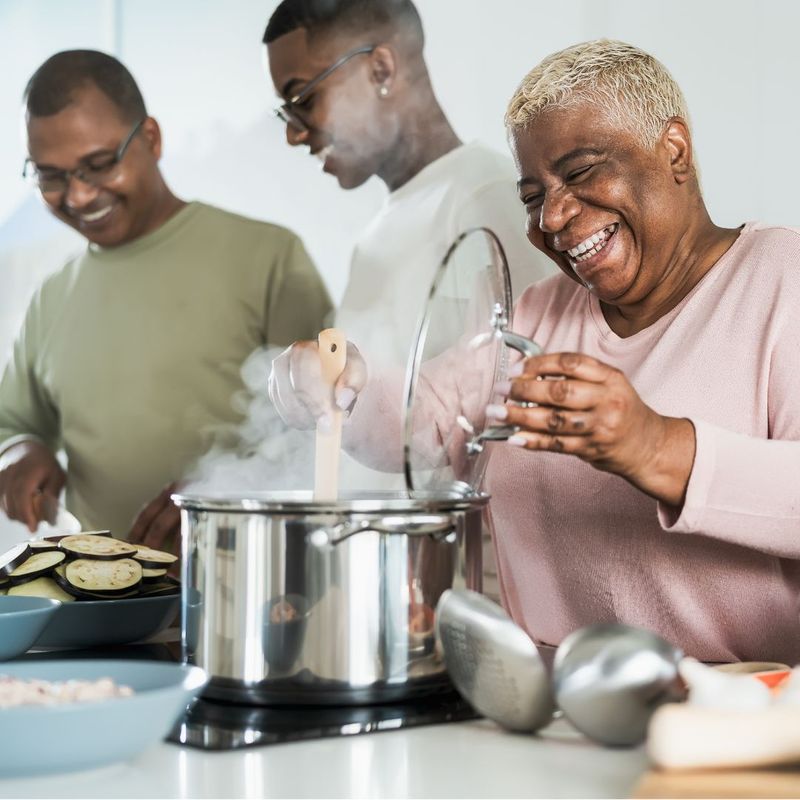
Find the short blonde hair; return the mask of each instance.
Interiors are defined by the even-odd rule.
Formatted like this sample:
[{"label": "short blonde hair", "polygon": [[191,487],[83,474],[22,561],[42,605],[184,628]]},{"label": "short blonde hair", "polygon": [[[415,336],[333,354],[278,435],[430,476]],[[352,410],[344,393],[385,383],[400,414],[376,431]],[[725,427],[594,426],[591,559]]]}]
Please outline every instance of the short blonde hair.
[{"label": "short blonde hair", "polygon": [[682,117],[689,125],[688,110],[682,92],[670,73],[657,59],[635,46],[619,41],[600,39],[575,45],[548,56],[527,74],[511,99],[505,118],[506,125],[513,129],[526,127],[546,109],[565,108],[587,102],[597,105],[613,120],[636,135],[644,146],[653,147],[671,117]]}]

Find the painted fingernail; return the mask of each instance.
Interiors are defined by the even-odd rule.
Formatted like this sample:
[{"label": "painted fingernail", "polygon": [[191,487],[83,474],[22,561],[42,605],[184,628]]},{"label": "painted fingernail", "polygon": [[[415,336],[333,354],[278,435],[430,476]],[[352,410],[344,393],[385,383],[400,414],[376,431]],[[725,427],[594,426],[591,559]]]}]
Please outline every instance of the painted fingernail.
[{"label": "painted fingernail", "polygon": [[512,378],[521,376],[524,371],[524,361],[518,361],[509,367],[507,372],[508,376]]},{"label": "painted fingernail", "polygon": [[332,421],[330,415],[326,413],[318,417],[316,425],[318,431],[322,433],[329,433],[332,428]]},{"label": "painted fingernail", "polygon": [[528,443],[526,438],[518,435],[514,435],[508,438],[507,443],[513,446],[521,447],[525,447]]},{"label": "painted fingernail", "polygon": [[350,388],[344,388],[337,393],[336,400],[336,405],[342,410],[347,410],[355,400],[356,394],[354,390]]},{"label": "painted fingernail", "polygon": [[510,394],[512,383],[511,381],[499,381],[495,383],[494,388],[495,393],[508,396],[506,395]]},{"label": "painted fingernail", "polygon": [[506,419],[508,415],[508,409],[503,405],[499,405],[491,404],[486,407],[486,415],[489,417],[500,420]]}]

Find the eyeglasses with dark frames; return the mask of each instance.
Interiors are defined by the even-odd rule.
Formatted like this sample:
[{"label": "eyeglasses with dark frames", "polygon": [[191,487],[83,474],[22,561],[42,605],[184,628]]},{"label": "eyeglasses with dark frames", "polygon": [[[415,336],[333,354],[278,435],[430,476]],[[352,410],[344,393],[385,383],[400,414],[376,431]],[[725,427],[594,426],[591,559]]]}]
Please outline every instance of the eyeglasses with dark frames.
[{"label": "eyeglasses with dark frames", "polygon": [[376,49],[377,45],[364,45],[346,53],[326,69],[308,82],[300,91],[274,110],[276,117],[282,122],[290,126],[299,133],[307,132],[309,127],[302,117],[297,107],[303,103],[320,83],[335,71],[357,55],[370,54]]},{"label": "eyeglasses with dark frames", "polygon": [[147,118],[142,118],[131,129],[111,156],[100,163],[88,163],[71,170],[66,170],[46,168],[40,169],[29,157],[25,161],[22,174],[24,178],[30,181],[44,194],[66,191],[72,178],[77,178],[82,182],[94,187],[100,187],[116,178],[119,166],[132,140]]}]

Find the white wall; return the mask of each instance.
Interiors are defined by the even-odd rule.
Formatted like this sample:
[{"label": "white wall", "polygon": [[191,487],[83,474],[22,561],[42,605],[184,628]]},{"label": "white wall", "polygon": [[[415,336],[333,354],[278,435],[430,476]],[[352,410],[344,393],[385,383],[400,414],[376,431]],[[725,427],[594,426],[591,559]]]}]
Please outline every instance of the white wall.
[{"label": "white wall", "polygon": [[[46,217],[18,175],[24,152],[19,134],[19,98],[27,78],[38,63],[55,50],[75,46],[101,47],[116,52],[136,74],[152,113],[161,121],[165,136],[164,170],[176,190],[184,197],[202,199],[291,226],[303,236],[337,299],[344,287],[349,250],[354,236],[381,200],[383,189],[376,181],[352,193],[341,193],[332,177],[319,174],[315,161],[285,145],[281,128],[269,118],[274,98],[264,70],[259,39],[275,1],[249,0],[0,0],[0,111],[0,249],[14,225],[3,225],[27,198],[27,229],[38,239]],[[502,119],[505,102],[524,73],[547,53],[576,41],[604,35],[627,39],[653,52],[667,64],[685,90],[692,113],[707,199],[714,216],[724,225],[755,217],[796,224],[800,217],[796,188],[800,166],[793,153],[800,138],[800,110],[795,100],[800,71],[800,55],[794,39],[800,27],[800,5],[792,0],[566,0],[418,0],[428,36],[428,60],[439,96],[463,138],[481,138],[504,150]],[[46,232],[64,229],[52,224]]]},{"label": "white wall", "polygon": [[[276,0],[0,0],[0,247],[0,359],[4,358],[35,283],[81,242],[50,218],[18,175],[25,155],[19,133],[19,102],[27,77],[52,52],[71,47],[97,47],[118,54],[138,79],[152,114],[162,122],[165,142],[164,171],[177,193],[287,225],[302,235],[337,300],[346,281],[348,254],[354,237],[381,202],[384,189],[375,181],[346,194],[303,153],[286,147],[281,128],[269,118],[274,97],[261,60],[260,36]],[[502,117],[506,101],[525,72],[547,53],[577,41],[604,36],[626,39],[653,52],[672,70],[688,98],[708,205],[717,222],[731,226],[752,218],[800,226],[800,158],[800,105],[796,101],[800,69],[800,3],[789,0],[490,0],[417,0],[428,37],[428,62],[441,101],[464,139],[481,138],[504,150]]]}]

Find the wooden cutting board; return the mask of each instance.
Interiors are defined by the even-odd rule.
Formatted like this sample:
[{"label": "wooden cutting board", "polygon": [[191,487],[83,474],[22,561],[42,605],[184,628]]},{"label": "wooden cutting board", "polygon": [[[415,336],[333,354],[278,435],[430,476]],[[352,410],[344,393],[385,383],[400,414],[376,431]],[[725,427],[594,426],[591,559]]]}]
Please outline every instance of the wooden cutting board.
[{"label": "wooden cutting board", "polygon": [[647,771],[633,790],[633,798],[800,798],[800,765],[784,768],[737,770]]}]

